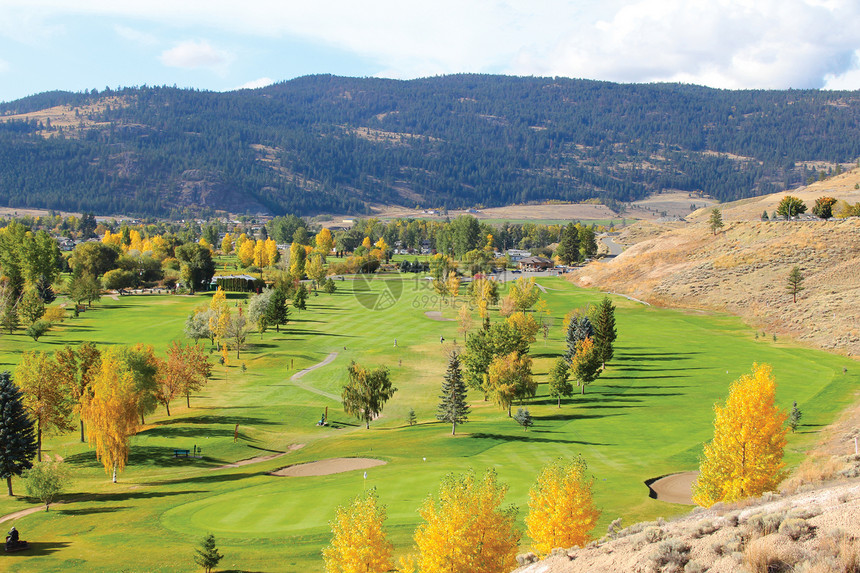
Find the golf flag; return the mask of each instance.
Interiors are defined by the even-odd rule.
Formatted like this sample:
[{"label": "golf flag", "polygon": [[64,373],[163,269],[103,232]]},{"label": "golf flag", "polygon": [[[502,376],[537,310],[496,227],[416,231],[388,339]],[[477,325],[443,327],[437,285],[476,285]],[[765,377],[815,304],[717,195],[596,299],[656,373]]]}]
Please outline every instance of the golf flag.
[{"label": "golf flag", "polygon": [[364,479],[367,479],[367,473],[365,470],[364,475]]}]

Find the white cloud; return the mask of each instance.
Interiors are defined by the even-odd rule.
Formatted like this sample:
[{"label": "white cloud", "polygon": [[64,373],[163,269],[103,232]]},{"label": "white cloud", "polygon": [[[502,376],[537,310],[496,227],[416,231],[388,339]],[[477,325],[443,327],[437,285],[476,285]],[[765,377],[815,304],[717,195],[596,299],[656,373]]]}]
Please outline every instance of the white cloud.
[{"label": "white cloud", "polygon": [[271,78],[267,77],[262,77],[257,79],[247,82],[231,90],[254,89],[265,87],[273,84],[277,81]]},{"label": "white cloud", "polygon": [[157,45],[159,42],[158,38],[152,35],[130,27],[122,25],[115,25],[114,30],[119,36],[131,42],[145,46],[150,46]]},{"label": "white cloud", "polygon": [[[316,0],[312,2],[273,0],[157,0],[118,2],[114,0],[1,0],[17,14],[57,24],[66,14],[120,18],[131,25],[148,22],[195,32],[203,28],[254,39],[302,38],[312,43],[348,51],[377,63],[381,75],[405,78],[431,74],[462,72],[502,72],[539,75],[560,75],[622,81],[681,81],[723,87],[810,87],[837,85],[860,88],[860,71],[853,55],[860,47],[860,2],[853,0],[586,0],[439,0],[420,3],[397,0]],[[185,44],[164,53],[163,60],[183,67],[220,66],[231,58],[203,43]]]},{"label": "white cloud", "polygon": [[184,41],[161,53],[160,60],[165,66],[189,69],[208,68],[212,69],[221,68],[229,64],[233,58],[228,52],[214,48],[206,41]]}]

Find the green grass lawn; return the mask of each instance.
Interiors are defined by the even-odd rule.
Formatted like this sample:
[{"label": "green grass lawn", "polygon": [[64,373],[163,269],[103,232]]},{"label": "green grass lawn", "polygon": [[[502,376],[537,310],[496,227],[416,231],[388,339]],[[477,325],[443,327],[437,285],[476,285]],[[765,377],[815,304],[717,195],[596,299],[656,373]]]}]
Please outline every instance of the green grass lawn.
[{"label": "green grass lawn", "polygon": [[[335,508],[366,488],[376,487],[389,515],[388,525],[398,553],[408,552],[419,506],[446,473],[493,468],[510,488],[507,500],[520,508],[520,522],[526,513],[527,492],[543,464],[558,456],[584,455],[595,478],[596,502],[603,510],[598,536],[612,519],[623,515],[625,522],[681,514],[690,508],[649,499],[645,479],[695,468],[702,443],[712,436],[713,403],[725,398],[729,384],[756,362],[771,363],[778,381],[778,401],[787,410],[796,399],[803,412],[803,426],[789,440],[788,462],[795,464],[821,428],[847,404],[858,380],[852,360],[761,336],[734,317],[658,309],[615,297],[618,332],[616,356],[600,380],[558,408],[545,389],[548,369],[563,348],[562,315],[571,309],[600,301],[602,293],[577,288],[559,278],[541,279],[553,316],[549,339],[533,343],[534,371],[541,384],[536,399],[527,404],[537,423],[526,433],[502,411],[473,394],[471,420],[452,437],[448,426],[435,421],[435,409],[450,343],[458,338],[456,322],[431,320],[423,313],[441,308],[428,282],[408,276],[372,279],[370,295],[355,296],[352,281],[337,282],[338,292],[309,297],[308,311],[293,312],[288,327],[249,336],[247,349],[226,368],[216,364],[212,381],[200,395],[173,403],[169,419],[160,408],[133,442],[130,463],[115,485],[77,433],[47,438],[46,453],[63,457],[75,473],[67,504],[17,520],[23,538],[37,543],[32,551],[0,556],[0,569],[12,571],[193,571],[192,550],[204,533],[213,532],[225,557],[221,569],[243,571],[322,571],[320,548],[327,543]],[[196,306],[208,304],[212,293],[193,296],[146,295],[104,299],[77,319],[69,320],[36,343],[19,333],[0,337],[0,367],[13,369],[23,350],[52,350],[89,339],[101,345],[146,342],[163,353],[169,341],[181,338],[185,318]],[[337,399],[350,359],[368,366],[388,365],[398,391],[369,431],[342,412]],[[367,470],[317,477],[274,477],[267,472],[290,464],[328,458],[353,456],[383,459],[388,464]],[[0,496],[0,514],[32,507],[33,500]],[[226,469],[212,469],[239,460],[280,452],[290,453],[266,462]],[[203,448],[204,459],[174,459],[172,449],[195,446]],[[291,383],[290,376],[334,353],[335,361]],[[366,308],[387,304],[375,297],[384,287],[400,293],[394,305],[379,311]],[[411,428],[404,423],[411,407],[420,421]],[[327,406],[331,426],[315,426]],[[455,317],[455,306],[442,303],[443,316]],[[14,479],[15,493],[23,493],[23,482]],[[232,440],[237,423],[241,439]]]}]

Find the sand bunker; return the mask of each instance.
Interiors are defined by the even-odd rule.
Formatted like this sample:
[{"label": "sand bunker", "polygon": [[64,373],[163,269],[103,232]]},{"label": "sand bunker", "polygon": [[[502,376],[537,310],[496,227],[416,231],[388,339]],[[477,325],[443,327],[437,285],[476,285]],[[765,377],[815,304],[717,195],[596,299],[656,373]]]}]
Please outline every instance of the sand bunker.
[{"label": "sand bunker", "polygon": [[427,318],[438,321],[455,321],[456,319],[449,318],[443,317],[441,311],[427,311],[424,313]]},{"label": "sand bunker", "polygon": [[382,460],[367,458],[332,458],[324,460],[290,466],[271,472],[271,475],[295,477],[320,476],[346,472],[348,471],[366,469],[388,463]]},{"label": "sand bunker", "polygon": [[694,471],[668,475],[646,483],[651,491],[651,497],[663,501],[674,503],[693,505],[692,496],[692,486],[697,477],[699,472]]}]

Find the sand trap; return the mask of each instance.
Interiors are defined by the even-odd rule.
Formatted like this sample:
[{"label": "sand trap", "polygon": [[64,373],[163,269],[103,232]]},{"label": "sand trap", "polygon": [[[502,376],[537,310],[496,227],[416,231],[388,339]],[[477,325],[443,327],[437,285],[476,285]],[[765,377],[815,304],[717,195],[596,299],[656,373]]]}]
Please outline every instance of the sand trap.
[{"label": "sand trap", "polygon": [[698,476],[699,472],[694,471],[671,474],[646,483],[651,491],[651,497],[663,501],[674,503],[693,505],[692,496],[692,485]]},{"label": "sand trap", "polygon": [[271,475],[280,476],[296,477],[319,476],[328,475],[350,471],[365,469],[386,464],[387,462],[381,460],[369,458],[333,458],[324,460],[290,466],[271,472]]},{"label": "sand trap", "polygon": [[425,316],[433,320],[440,321],[455,321],[455,319],[443,317],[441,311],[425,311]]}]

